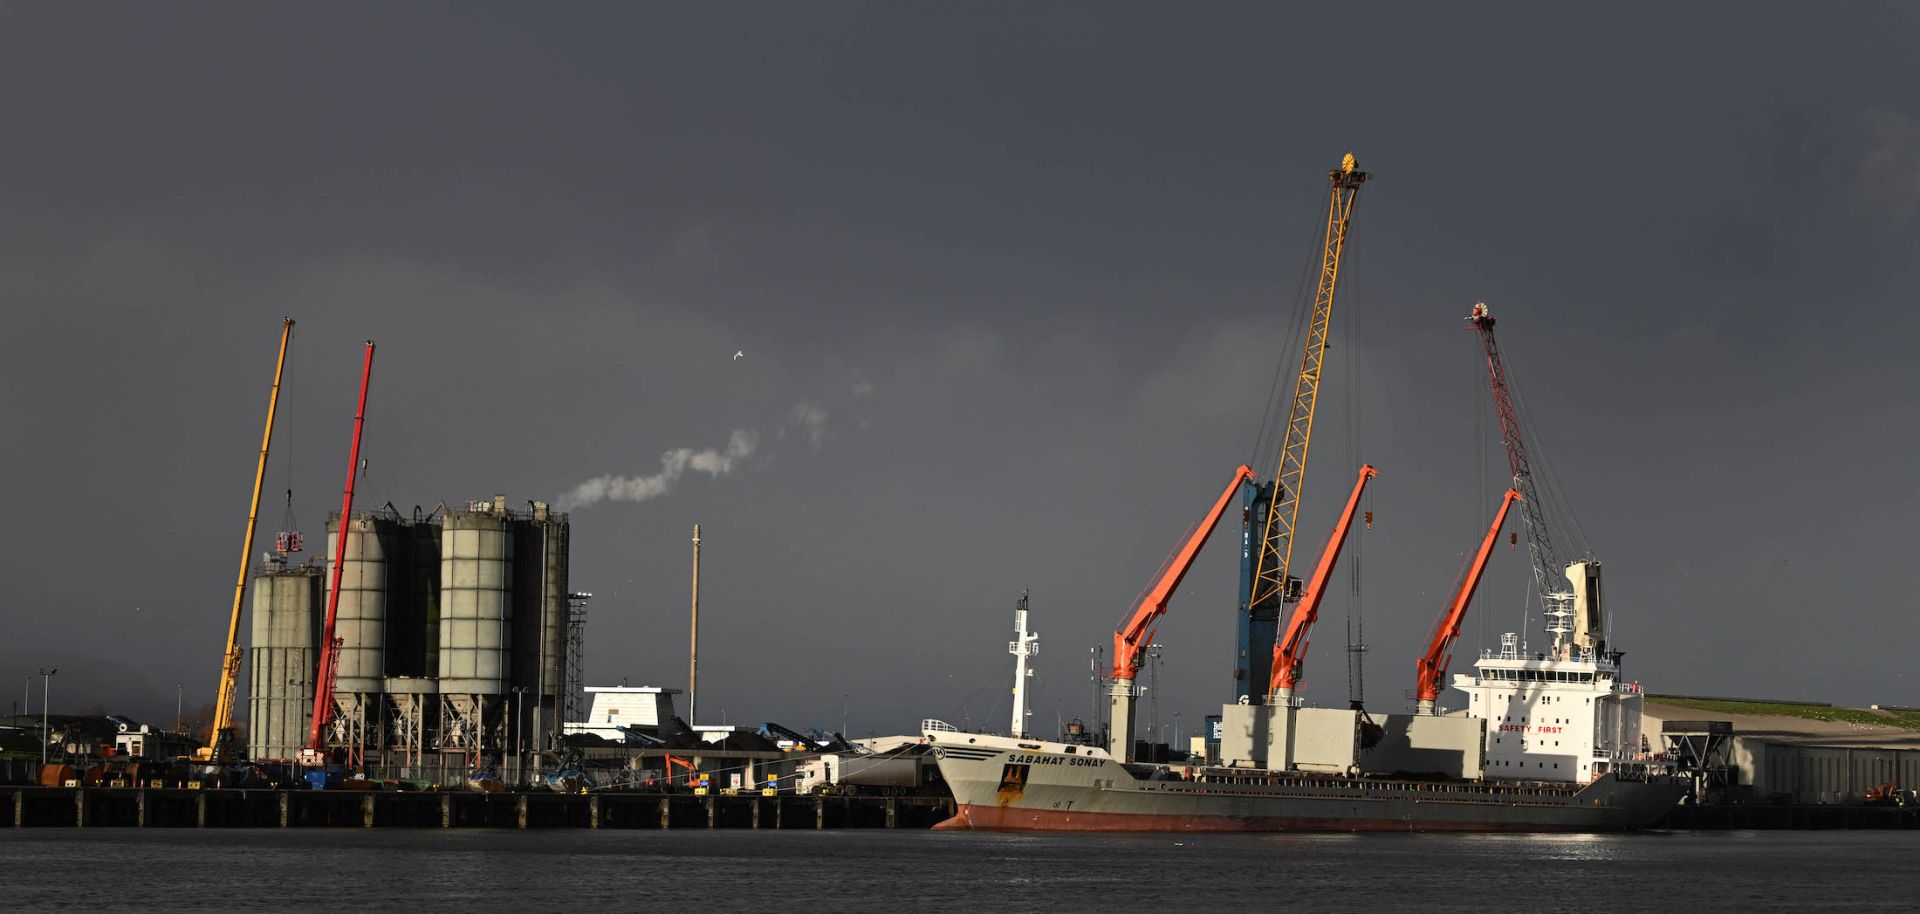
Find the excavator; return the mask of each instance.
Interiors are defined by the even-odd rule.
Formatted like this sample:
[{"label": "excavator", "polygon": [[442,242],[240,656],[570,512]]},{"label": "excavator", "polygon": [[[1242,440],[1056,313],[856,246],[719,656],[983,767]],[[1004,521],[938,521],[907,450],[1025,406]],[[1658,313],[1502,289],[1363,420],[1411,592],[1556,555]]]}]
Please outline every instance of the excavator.
[{"label": "excavator", "polygon": [[1221,518],[1241,488],[1256,477],[1250,466],[1242,465],[1236,469],[1230,482],[1196,527],[1191,530],[1138,601],[1127,622],[1116,631],[1114,638],[1114,664],[1111,674],[1111,728],[1109,738],[1109,752],[1115,759],[1132,760],[1135,684],[1147,646],[1152,643],[1159,619],[1165,614],[1169,601]]},{"label": "excavator", "polygon": [[1461,623],[1493,550],[1512,504],[1523,497],[1519,491],[1509,488],[1505,495],[1490,528],[1462,579],[1448,608],[1439,621],[1426,651],[1416,662],[1416,714],[1430,716],[1436,714],[1436,702],[1450,664],[1452,647],[1460,632]]}]

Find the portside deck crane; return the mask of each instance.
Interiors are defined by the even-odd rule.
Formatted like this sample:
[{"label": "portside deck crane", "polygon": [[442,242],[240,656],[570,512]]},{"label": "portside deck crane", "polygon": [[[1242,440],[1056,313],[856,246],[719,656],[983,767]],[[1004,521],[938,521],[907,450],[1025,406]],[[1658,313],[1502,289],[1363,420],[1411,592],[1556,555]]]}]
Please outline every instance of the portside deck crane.
[{"label": "portside deck crane", "polygon": [[237,753],[233,713],[243,652],[236,640],[244,603],[245,587],[252,561],[252,552],[263,485],[275,423],[278,401],[287,353],[295,320],[285,316],[260,451],[227,634],[212,724],[211,745],[199,753],[200,757],[221,764],[233,761]]},{"label": "portside deck crane", "polygon": [[1147,645],[1152,643],[1159,619],[1165,614],[1169,601],[1235,496],[1256,474],[1250,467],[1243,465],[1237,468],[1230,482],[1196,527],[1191,530],[1141,597],[1126,623],[1116,630],[1110,688],[1111,712],[1109,751],[1116,759],[1132,760],[1135,683]]},{"label": "portside deck crane", "polygon": [[1274,479],[1247,492],[1242,547],[1242,569],[1235,691],[1257,705],[1267,698],[1265,686],[1271,679],[1271,646],[1277,642],[1281,605],[1299,600],[1299,580],[1290,574],[1292,547],[1332,312],[1353,211],[1360,185],[1368,179],[1368,173],[1358,170],[1353,154],[1345,155],[1340,167],[1329,171],[1330,188],[1320,272],[1298,375],[1294,386]]},{"label": "portside deck crane", "polygon": [[368,391],[375,348],[374,342],[370,340],[365,343],[365,353],[349,461],[335,546],[329,573],[330,580],[321,646],[322,652],[317,669],[315,695],[306,749],[302,754],[302,761],[310,765],[325,762],[326,749],[325,730],[333,708],[333,688],[340,644],[335,635],[337,610],[348,539],[352,529],[352,511]]},{"label": "portside deck crane", "polygon": [[1416,662],[1416,714],[1432,715],[1450,663],[1453,643],[1458,638],[1462,621],[1496,543],[1512,502],[1523,499],[1521,493],[1514,489],[1508,489],[1493,521],[1478,551],[1462,579],[1448,608],[1439,621],[1426,651]]},{"label": "portside deck crane", "polygon": [[1274,648],[1268,704],[1278,706],[1286,704],[1292,697],[1301,675],[1311,627],[1317,619],[1318,609],[1368,481],[1379,473],[1373,466],[1363,465],[1360,469],[1351,495],[1331,534],[1317,566],[1290,618],[1287,628]]}]

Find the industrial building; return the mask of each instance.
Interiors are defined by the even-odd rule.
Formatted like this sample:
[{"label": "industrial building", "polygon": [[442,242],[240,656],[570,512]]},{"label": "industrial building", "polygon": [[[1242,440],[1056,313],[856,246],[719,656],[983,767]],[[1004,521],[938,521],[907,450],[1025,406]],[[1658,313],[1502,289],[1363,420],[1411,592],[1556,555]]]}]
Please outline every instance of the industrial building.
[{"label": "industrial building", "polygon": [[[339,573],[332,694],[326,742],[335,757],[371,776],[444,779],[554,748],[567,707],[584,607],[568,589],[568,517],[535,500],[516,511],[498,494],[492,499],[404,515],[391,506],[352,515]],[[305,748],[313,712],[328,589],[321,559],[294,565],[285,551],[275,551],[255,573],[249,704],[250,753],[257,760],[292,760]],[[335,555],[342,522],[337,514],[328,521],[328,555]]]},{"label": "industrial building", "polygon": [[[1799,706],[1828,720],[1765,713],[1774,702],[1753,702],[1753,714],[1710,712],[1648,699],[1645,714],[1647,732],[1663,734],[1666,752],[1680,757],[1699,773],[1698,801],[1711,804],[1814,805],[1857,805],[1902,799],[1920,784],[1920,732],[1903,726],[1905,715],[1881,711],[1889,719],[1885,725],[1847,719],[1863,716],[1853,709],[1831,709],[1827,715],[1817,714],[1822,705]],[[1712,699],[1717,705],[1736,708],[1748,701]]]}]

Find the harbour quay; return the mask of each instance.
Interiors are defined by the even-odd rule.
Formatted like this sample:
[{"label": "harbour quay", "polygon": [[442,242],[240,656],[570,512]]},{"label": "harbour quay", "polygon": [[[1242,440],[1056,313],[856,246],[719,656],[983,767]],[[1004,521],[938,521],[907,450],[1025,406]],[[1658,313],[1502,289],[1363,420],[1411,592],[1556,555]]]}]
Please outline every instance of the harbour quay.
[{"label": "harbour quay", "polygon": [[455,791],[341,791],[103,787],[0,787],[0,813],[14,827],[290,828],[306,827],[551,829],[555,828],[686,829],[767,829],[928,828],[954,814],[952,798],[928,796],[773,795],[603,792],[580,794]]}]

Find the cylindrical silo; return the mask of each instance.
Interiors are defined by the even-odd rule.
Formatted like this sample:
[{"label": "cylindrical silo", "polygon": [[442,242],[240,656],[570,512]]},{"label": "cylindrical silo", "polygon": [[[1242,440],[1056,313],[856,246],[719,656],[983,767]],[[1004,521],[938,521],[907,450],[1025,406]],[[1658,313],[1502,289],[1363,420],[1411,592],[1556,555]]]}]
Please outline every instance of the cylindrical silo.
[{"label": "cylindrical silo", "polygon": [[430,646],[438,641],[438,598],[441,570],[438,525],[416,519],[410,523],[402,523],[397,532],[388,568],[389,585],[385,632],[384,673],[386,677],[437,677],[437,661]]},{"label": "cylindrical silo", "polygon": [[[390,592],[399,588],[391,575],[395,570],[392,560],[400,550],[403,531],[399,520],[370,514],[356,514],[352,519],[340,576],[340,592],[335,619],[335,637],[341,641],[335,673],[335,693],[380,694],[385,673],[386,631]],[[328,555],[337,555],[338,518],[329,521]]]},{"label": "cylindrical silo", "polygon": [[556,735],[561,728],[560,714],[567,678],[566,661],[567,629],[569,618],[569,546],[570,526],[567,514],[547,515],[547,505],[535,503],[544,533],[542,605],[542,674],[540,684],[542,719],[536,723],[536,734],[544,737]]},{"label": "cylindrical silo", "polygon": [[557,716],[566,679],[566,643],[568,612],[568,521],[565,514],[553,514],[545,503],[534,501],[527,516],[515,518],[512,527],[514,543],[514,644],[511,681],[514,688],[525,690],[515,725],[527,738],[515,740],[527,748],[544,749],[550,736],[558,729]]},{"label": "cylindrical silo", "polygon": [[441,694],[499,695],[505,691],[508,674],[508,652],[510,648],[512,540],[504,511],[472,510],[448,515],[443,527],[441,549],[441,602],[437,662]]},{"label": "cylindrical silo", "polygon": [[292,760],[305,745],[313,700],[322,617],[324,612],[322,570],[318,565],[268,568],[255,575],[249,659],[249,690],[248,729],[251,757],[263,760]]}]

